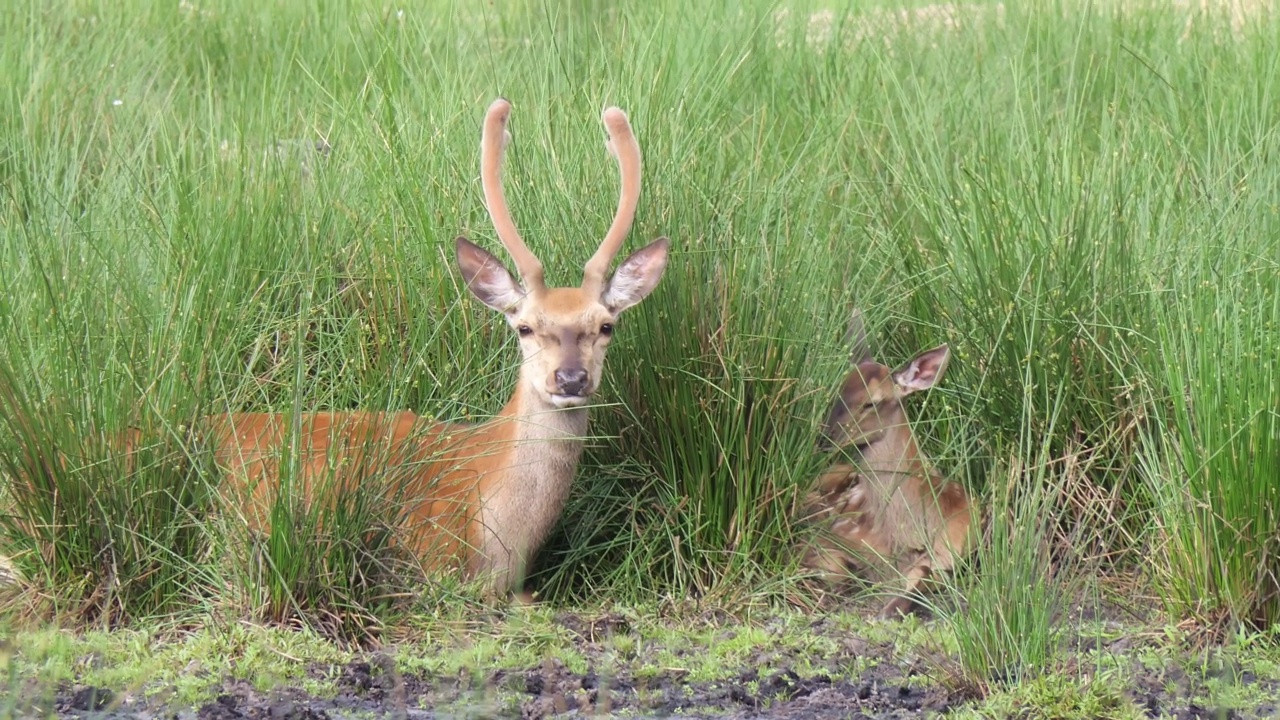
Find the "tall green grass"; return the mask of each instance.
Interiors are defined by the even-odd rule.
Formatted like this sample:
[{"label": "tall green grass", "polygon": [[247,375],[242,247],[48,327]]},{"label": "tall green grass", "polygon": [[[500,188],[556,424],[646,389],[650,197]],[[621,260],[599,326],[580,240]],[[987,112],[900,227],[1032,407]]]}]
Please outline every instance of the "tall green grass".
[{"label": "tall green grass", "polygon": [[955,660],[943,663],[955,683],[984,695],[994,687],[1016,685],[1051,671],[1062,640],[1063,621],[1083,582],[1078,573],[1083,567],[1077,545],[1084,532],[1077,528],[1062,537],[1055,526],[1067,512],[1071,488],[1083,466],[1053,453],[1053,432],[1040,432],[1040,422],[1047,422],[1051,431],[1061,417],[1066,395],[1065,388],[1037,390],[1030,385],[1032,369],[1028,366],[1025,404],[1022,413],[1022,432],[1015,445],[1006,448],[995,465],[984,511],[982,538],[968,558],[977,569],[948,579],[943,597],[950,601],[940,609],[954,631],[958,650]]},{"label": "tall green grass", "polygon": [[1280,331],[1276,328],[1280,312],[1280,269],[1275,258],[1254,257],[1216,265],[1212,274],[1233,278],[1231,284],[1204,280],[1191,287],[1179,284],[1151,299],[1162,319],[1159,342],[1162,370],[1156,390],[1164,412],[1148,424],[1141,453],[1144,474],[1155,502],[1153,517],[1156,558],[1152,572],[1173,615],[1192,617],[1216,628],[1224,619],[1265,629],[1280,621],[1280,429]]},{"label": "tall green grass", "polygon": [[[1277,219],[1277,22],[1264,16],[1233,35],[1227,19],[1084,3],[1021,6],[972,15],[965,33],[926,23],[866,41],[869,6],[771,3],[602,3],[562,0],[485,5],[285,4],[267,11],[238,0],[219,4],[5,6],[0,101],[0,308],[4,549],[44,594],[86,611],[121,618],[223,604],[278,620],[351,612],[359,627],[376,625],[393,590],[366,571],[383,563],[382,511],[287,521],[281,527],[334,529],[326,542],[304,532],[279,539],[273,556],[235,560],[218,482],[187,430],[201,413],[244,410],[408,409],[443,419],[484,419],[501,407],[513,383],[516,354],[506,327],[467,296],[452,266],[451,239],[460,232],[496,250],[476,179],[478,123],[488,100],[503,94],[514,103],[506,182],[515,219],[556,284],[574,283],[613,213],[617,182],[597,118],[605,103],[627,108],[645,153],[644,195],[630,245],[664,233],[674,239],[672,262],[659,290],[620,322],[590,447],[561,530],[544,551],[534,585],[554,599],[766,592],[789,564],[794,498],[823,461],[811,453],[816,423],[846,365],[839,342],[850,305],[865,307],[892,358],[945,336],[956,351],[945,388],[922,416],[928,452],[942,465],[977,479],[992,477],[1012,447],[1036,447],[1046,463],[1087,455],[1054,532],[1083,527],[1096,552],[1124,565],[1150,549],[1203,559],[1201,537],[1243,547],[1209,574],[1178,569],[1163,584],[1171,598],[1207,593],[1234,615],[1273,618],[1278,601],[1258,578],[1275,556],[1264,531],[1275,501],[1264,501],[1274,447]],[[135,427],[147,453],[132,463],[112,440]],[[1054,416],[1024,412],[1056,397]],[[1225,504],[1202,513],[1205,496]]]}]

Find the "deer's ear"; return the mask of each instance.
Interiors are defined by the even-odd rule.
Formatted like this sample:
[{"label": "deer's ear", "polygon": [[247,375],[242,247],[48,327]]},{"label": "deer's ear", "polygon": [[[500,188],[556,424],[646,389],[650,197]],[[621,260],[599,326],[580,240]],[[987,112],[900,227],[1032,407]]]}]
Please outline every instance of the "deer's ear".
[{"label": "deer's ear", "polygon": [[864,320],[860,309],[855,308],[852,312],[845,340],[847,345],[850,349],[850,364],[855,367],[861,364],[872,360],[872,354],[866,333]]},{"label": "deer's ear", "polygon": [[511,315],[517,312],[527,292],[504,265],[493,255],[463,237],[457,237],[456,242],[457,262],[469,290],[485,305],[504,314]]},{"label": "deer's ear", "polygon": [[900,395],[906,395],[914,392],[931,388],[941,376],[945,370],[949,357],[949,346],[944,344],[921,353],[893,372],[893,381]]},{"label": "deer's ear", "polygon": [[670,242],[668,238],[663,237],[638,250],[621,263],[605,288],[600,301],[613,313],[616,314],[638,303],[646,297],[655,289],[665,270]]}]

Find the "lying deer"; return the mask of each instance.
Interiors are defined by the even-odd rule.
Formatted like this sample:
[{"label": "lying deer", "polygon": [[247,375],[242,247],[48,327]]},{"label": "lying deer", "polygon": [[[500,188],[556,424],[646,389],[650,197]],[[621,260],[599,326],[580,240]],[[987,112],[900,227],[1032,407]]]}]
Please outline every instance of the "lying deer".
[{"label": "lying deer", "polygon": [[915,440],[902,401],[909,394],[932,387],[945,370],[950,351],[946,344],[921,353],[896,370],[872,360],[860,313],[855,312],[849,333],[855,345],[851,361],[856,368],[848,374],[826,420],[820,443],[827,450],[841,449],[852,462],[838,462],[820,476],[805,501],[807,515],[822,526],[806,551],[802,565],[819,571],[830,582],[846,579],[851,569],[879,581],[901,576],[905,581],[903,593],[890,600],[880,613],[881,617],[903,616],[913,608],[912,595],[933,572],[953,570],[957,554],[966,551],[971,520],[970,501],[963,487],[930,469]]},{"label": "lying deer", "polygon": [[[589,429],[587,404],[599,386],[605,356],[619,313],[643,300],[658,284],[667,262],[669,241],[661,237],[624,260],[610,278],[606,272],[632,226],[640,192],[641,154],[625,113],[615,107],[604,110],[603,120],[609,135],[608,148],[618,162],[622,180],[616,216],[598,249],[586,264],[580,287],[550,288],[545,285],[543,267],[518,234],[507,207],[500,176],[510,104],[499,98],[488,108],[481,139],[481,179],[487,206],[498,236],[516,264],[519,280],[494,256],[461,236],[456,241],[457,262],[468,288],[484,304],[501,313],[518,336],[523,357],[513,394],[496,418],[477,425],[437,423],[408,412],[305,413],[300,420],[299,446],[295,448],[298,477],[305,494],[326,473],[349,487],[371,472],[392,475],[407,504],[403,511],[410,529],[406,544],[428,569],[459,565],[468,577],[482,577],[491,593],[520,592],[527,566],[561,516]],[[235,488],[246,490],[251,525],[264,526],[272,491],[279,486],[283,446],[290,442],[293,417],[283,414],[238,413],[208,417],[202,434],[212,444],[215,459]]]}]

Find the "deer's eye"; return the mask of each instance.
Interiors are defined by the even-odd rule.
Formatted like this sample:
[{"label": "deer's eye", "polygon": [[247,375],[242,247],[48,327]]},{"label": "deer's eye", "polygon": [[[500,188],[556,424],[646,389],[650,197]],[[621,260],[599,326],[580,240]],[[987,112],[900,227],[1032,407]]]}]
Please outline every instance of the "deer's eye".
[{"label": "deer's eye", "polygon": [[864,411],[868,411],[874,408],[875,404],[871,402],[863,404],[861,409]]},{"label": "deer's eye", "polygon": [[531,336],[533,332],[532,328],[527,325],[520,325],[517,329],[520,336],[525,337]]},{"label": "deer's eye", "polygon": [[603,323],[600,328],[600,334],[606,336],[611,336],[614,330],[614,326],[610,323]]}]

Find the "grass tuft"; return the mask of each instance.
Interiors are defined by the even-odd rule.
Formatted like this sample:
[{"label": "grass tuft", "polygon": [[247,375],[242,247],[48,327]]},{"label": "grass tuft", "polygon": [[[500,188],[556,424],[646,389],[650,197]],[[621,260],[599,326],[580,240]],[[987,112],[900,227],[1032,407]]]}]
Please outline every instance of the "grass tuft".
[{"label": "grass tuft", "polygon": [[1225,262],[1238,281],[1232,284],[1204,282],[1174,292],[1177,300],[1154,295],[1161,322],[1157,354],[1162,370],[1155,388],[1162,411],[1147,425],[1141,452],[1144,474],[1154,500],[1152,541],[1158,560],[1151,570],[1172,616],[1194,619],[1219,633],[1241,623],[1263,631],[1280,621],[1280,541],[1274,529],[1280,525],[1280,405],[1280,308],[1277,266],[1273,260],[1230,255],[1211,260],[1220,270]]}]

